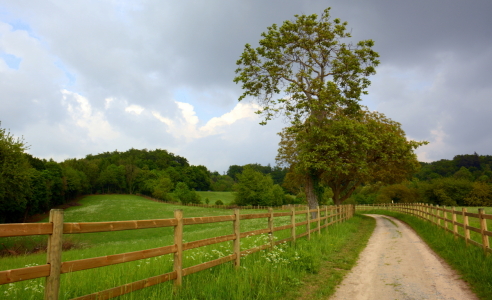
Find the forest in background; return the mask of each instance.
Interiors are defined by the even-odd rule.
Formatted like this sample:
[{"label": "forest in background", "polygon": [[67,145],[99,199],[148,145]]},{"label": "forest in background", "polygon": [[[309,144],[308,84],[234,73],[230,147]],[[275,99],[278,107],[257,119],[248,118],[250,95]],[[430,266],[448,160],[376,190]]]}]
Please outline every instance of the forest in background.
[{"label": "forest in background", "polygon": [[[118,151],[106,152],[94,155],[90,154],[80,159],[68,159],[62,162],[37,158],[27,153],[23,140],[14,137],[4,129],[0,129],[0,223],[25,221],[32,215],[48,211],[50,208],[70,202],[83,195],[116,193],[125,194],[141,194],[163,200],[185,203],[203,203],[196,191],[234,191],[236,205],[257,205],[272,206],[293,203],[307,203],[303,187],[294,184],[289,179],[287,168],[264,166],[259,164],[231,165],[224,174],[208,170],[207,167],[190,165],[187,159],[164,150],[130,149],[123,152]],[[371,204],[376,203],[422,202],[450,206],[492,206],[492,156],[475,154],[457,155],[451,160],[444,159],[429,163],[421,162],[420,170],[401,183],[387,185],[377,182],[360,186],[345,203]],[[324,192],[319,204],[332,204],[331,198],[332,194],[329,187],[324,187]]]}]

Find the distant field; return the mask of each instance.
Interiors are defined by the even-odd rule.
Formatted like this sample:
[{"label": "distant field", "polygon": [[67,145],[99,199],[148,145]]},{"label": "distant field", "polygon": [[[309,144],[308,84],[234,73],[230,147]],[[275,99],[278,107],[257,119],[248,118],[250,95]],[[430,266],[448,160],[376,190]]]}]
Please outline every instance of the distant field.
[{"label": "distant field", "polygon": [[222,202],[226,205],[228,205],[232,203],[234,199],[234,192],[225,192],[205,191],[198,191],[200,192],[196,192],[201,196],[202,203],[206,204],[205,203],[205,199],[207,198],[211,201],[209,203],[210,205],[214,204],[218,200],[222,200]]}]

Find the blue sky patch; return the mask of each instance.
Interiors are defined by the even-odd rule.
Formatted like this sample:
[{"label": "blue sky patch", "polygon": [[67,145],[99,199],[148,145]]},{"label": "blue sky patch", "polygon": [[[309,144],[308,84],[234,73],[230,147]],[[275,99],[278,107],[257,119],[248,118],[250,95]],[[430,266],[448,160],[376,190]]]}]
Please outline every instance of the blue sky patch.
[{"label": "blue sky patch", "polygon": [[9,68],[13,69],[18,70],[21,62],[22,60],[23,59],[14,55],[3,52],[0,52],[0,58],[2,58],[5,62]]}]

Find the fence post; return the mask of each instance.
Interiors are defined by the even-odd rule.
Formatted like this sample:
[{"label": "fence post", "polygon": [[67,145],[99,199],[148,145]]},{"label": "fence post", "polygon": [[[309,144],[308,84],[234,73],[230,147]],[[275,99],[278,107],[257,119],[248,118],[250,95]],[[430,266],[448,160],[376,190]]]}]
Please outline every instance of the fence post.
[{"label": "fence post", "polygon": [[174,243],[176,246],[176,252],[174,255],[174,270],[176,273],[176,278],[174,282],[174,289],[181,287],[182,283],[182,267],[183,245],[183,214],[182,210],[174,210],[174,216],[177,221],[177,224],[174,229]]},{"label": "fence post", "polygon": [[236,255],[234,263],[235,268],[238,269],[240,266],[240,260],[241,256],[240,247],[240,211],[237,207],[234,210],[235,219],[233,222],[233,228],[235,236],[235,238],[233,246],[233,250]]},{"label": "fence post", "polygon": [[489,243],[489,239],[487,235],[485,235],[485,231],[487,231],[487,225],[486,220],[483,215],[484,215],[484,209],[482,208],[480,208],[478,212],[479,212],[480,225],[480,229],[482,238],[482,242],[484,253],[486,256],[488,253]]},{"label": "fence post", "polygon": [[468,246],[470,237],[470,232],[468,228],[469,224],[468,217],[466,214],[467,213],[467,209],[468,208],[464,207],[462,209],[463,222],[464,226],[464,233],[466,246]]},{"label": "fence post", "polygon": [[321,217],[319,205],[317,207],[317,215],[318,221],[317,219],[318,235],[322,234],[321,233]]},{"label": "fence post", "polygon": [[444,225],[444,229],[447,230],[448,228],[448,224],[447,219],[448,221],[447,217],[446,206],[443,206],[443,211]]},{"label": "fence post", "polygon": [[436,205],[437,224],[439,226],[441,226],[440,211],[439,213],[440,209],[439,211],[439,205]]},{"label": "fence post", "polygon": [[329,206],[325,205],[325,220],[324,225],[326,225],[325,228],[326,226],[326,230],[328,230],[328,225],[327,227],[328,221],[328,207]]},{"label": "fence post", "polygon": [[62,249],[63,223],[63,209],[51,209],[49,217],[49,222],[53,224],[53,229],[52,234],[48,236],[47,257],[47,262],[50,266],[50,275],[46,279],[45,290],[45,294],[44,299],[49,300],[57,300],[59,296],[61,263]]},{"label": "fence post", "polygon": [[295,206],[294,206],[292,207],[291,208],[291,222],[292,226],[291,231],[291,235],[293,243],[294,245],[296,242],[296,221]]},{"label": "fence post", "polygon": [[457,233],[456,214],[455,208],[453,205],[452,210],[452,217],[453,231],[454,239],[456,240],[458,236],[457,235],[458,231]]},{"label": "fence post", "polygon": [[307,234],[307,239],[310,240],[310,210],[309,206],[307,206],[307,210],[306,219],[307,222],[306,226]]},{"label": "fence post", "polygon": [[270,247],[273,249],[275,245],[274,236],[274,230],[273,232],[274,224],[273,210],[270,206],[268,209],[269,214],[270,214],[268,218],[269,237],[270,239]]}]

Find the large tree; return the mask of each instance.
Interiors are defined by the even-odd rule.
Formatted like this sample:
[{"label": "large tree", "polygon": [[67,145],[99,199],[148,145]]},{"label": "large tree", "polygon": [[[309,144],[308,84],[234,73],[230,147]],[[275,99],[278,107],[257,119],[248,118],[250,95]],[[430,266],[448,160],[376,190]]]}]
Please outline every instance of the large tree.
[{"label": "large tree", "polygon": [[297,176],[290,176],[297,180],[299,184],[310,184],[304,177],[316,177],[319,181],[313,186],[305,188],[307,192],[310,187],[319,196],[323,192],[322,185],[330,187],[332,191],[335,204],[340,204],[351,196],[355,189],[361,185],[375,182],[379,182],[391,184],[403,181],[417,171],[420,166],[413,150],[426,142],[408,141],[399,123],[391,120],[380,113],[361,110],[358,114],[350,116],[340,113],[319,121],[313,121],[308,124],[315,124],[317,130],[301,125],[296,128],[287,128],[280,134],[282,138],[277,158],[278,163],[288,165],[292,173]]},{"label": "large tree", "polygon": [[24,152],[27,148],[22,138],[17,138],[5,129],[0,128],[0,223],[17,221],[24,213],[28,199],[31,193],[30,184],[30,166],[27,158]]},{"label": "large tree", "polygon": [[[360,110],[359,102],[370,82],[368,77],[375,73],[375,66],[379,65],[378,54],[371,49],[375,43],[371,40],[364,40],[355,44],[350,41],[351,35],[347,30],[347,22],[342,22],[338,19],[331,20],[328,7],[319,17],[315,14],[311,15],[296,15],[294,21],[286,21],[280,26],[274,24],[264,33],[256,49],[247,44],[239,60],[234,81],[241,84],[244,91],[239,100],[249,97],[255,98],[262,108],[257,113],[264,115],[263,124],[279,115],[284,116],[295,126],[306,125],[313,133],[318,130],[317,123],[330,117],[335,112],[342,112],[348,116]],[[308,169],[305,176],[306,196],[311,207],[317,206],[316,192],[320,173],[313,169]]]}]

